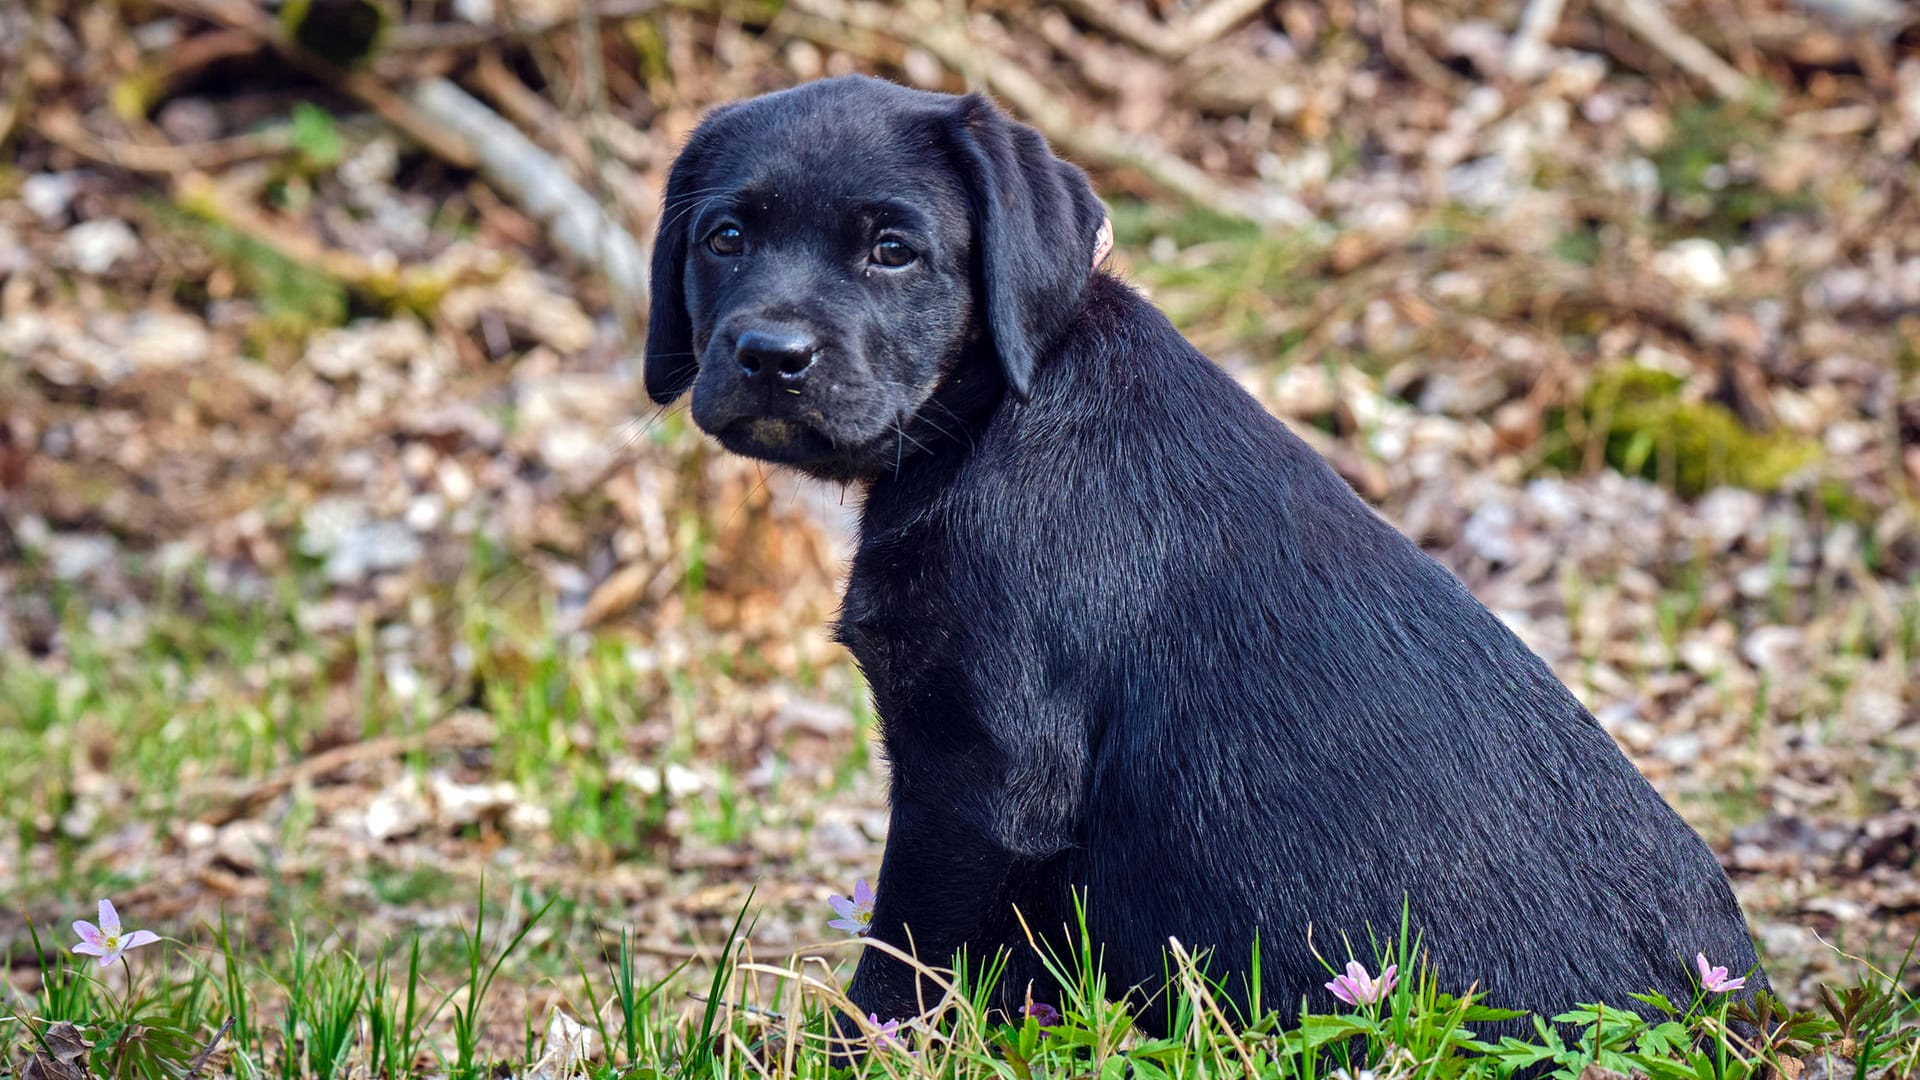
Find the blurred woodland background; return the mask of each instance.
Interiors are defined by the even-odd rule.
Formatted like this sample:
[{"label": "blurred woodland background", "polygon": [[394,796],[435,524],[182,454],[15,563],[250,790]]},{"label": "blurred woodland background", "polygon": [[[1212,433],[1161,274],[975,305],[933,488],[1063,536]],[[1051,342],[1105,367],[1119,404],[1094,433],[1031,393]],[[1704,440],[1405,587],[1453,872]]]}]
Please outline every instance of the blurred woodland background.
[{"label": "blurred woodland background", "polygon": [[[772,951],[821,937],[826,895],[876,873],[886,814],[863,685],[828,633],[857,496],[724,455],[637,385],[646,248],[668,162],[705,107],[819,76],[862,70],[927,88],[987,90],[1093,173],[1113,212],[1122,272],[1536,647],[1726,861],[1783,991],[1844,966],[1834,950],[1898,955],[1920,921],[1920,8],[1906,0],[983,0],[282,0],[0,0],[0,950],[85,912],[103,894],[162,931],[228,915],[244,933],[448,925],[488,880],[565,901],[552,935],[629,925],[661,966],[700,954],[757,886],[755,944]],[[1375,791],[1356,812],[1394,814],[1394,792]]]}]

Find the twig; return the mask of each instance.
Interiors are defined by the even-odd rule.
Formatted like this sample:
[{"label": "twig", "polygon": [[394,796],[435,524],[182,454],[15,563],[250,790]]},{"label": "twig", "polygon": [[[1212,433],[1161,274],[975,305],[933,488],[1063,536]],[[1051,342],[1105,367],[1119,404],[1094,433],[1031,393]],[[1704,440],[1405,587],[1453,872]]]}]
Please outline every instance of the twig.
[{"label": "twig", "polygon": [[1377,0],[1382,49],[1393,63],[1428,87],[1455,99],[1465,96],[1473,84],[1436,61],[1423,50],[1414,46],[1406,32],[1402,0]]},{"label": "twig", "polygon": [[[431,23],[398,25],[390,28],[380,42],[382,54],[468,48],[494,43],[515,43],[565,30],[575,22],[572,13],[555,17],[521,21],[507,21],[492,25],[465,23]],[[660,0],[603,0],[598,4],[582,10],[582,17],[596,22],[619,21],[653,13],[659,9]]]},{"label": "twig", "polygon": [[600,270],[619,304],[638,313],[647,303],[647,265],[641,246],[552,158],[501,117],[446,79],[429,79],[414,87],[410,103],[420,114],[478,149],[477,166],[482,175],[544,228],[557,250],[573,261]]},{"label": "twig", "polygon": [[1721,98],[1738,101],[1749,97],[1749,80],[1716,53],[1680,28],[1653,0],[1594,0],[1597,9],[1614,20],[1668,59],[1684,72],[1702,82]]},{"label": "twig", "polygon": [[1216,212],[1265,224],[1299,225],[1312,219],[1310,213],[1288,198],[1224,185],[1196,166],[1167,152],[1156,141],[1079,118],[1025,68],[973,42],[964,28],[940,17],[937,8],[807,0],[794,4],[819,18],[790,23],[796,33],[841,48],[854,48],[852,38],[827,32],[842,27],[874,33],[918,46],[952,70],[983,85],[1054,143],[1076,157],[1108,167],[1135,170],[1163,188]]},{"label": "twig", "polygon": [[151,145],[106,139],[88,131],[78,115],[67,107],[55,107],[33,121],[35,130],[49,141],[90,160],[132,172],[171,175],[210,170],[281,152],[291,146],[290,133],[285,129],[273,129],[202,143],[178,145]]},{"label": "twig", "polygon": [[436,156],[459,168],[473,168],[478,160],[474,145],[457,133],[435,124],[404,99],[367,72],[346,70],[306,49],[283,32],[278,23],[264,14],[257,5],[238,0],[158,0],[164,7],[234,29],[245,30],[269,45],[292,62],[362,102],[384,120]]},{"label": "twig", "polygon": [[1539,74],[1545,57],[1545,43],[1560,22],[1565,0],[1528,0],[1516,30],[1510,41],[1506,61],[1506,69],[1509,76],[1522,81],[1530,80]]},{"label": "twig", "polygon": [[123,116],[146,115],[154,104],[199,71],[222,60],[256,54],[261,44],[252,33],[244,30],[224,29],[192,36],[143,60],[138,70],[117,82],[112,93],[115,107]]},{"label": "twig", "polygon": [[565,123],[561,112],[541,95],[533,91],[502,63],[496,50],[481,51],[464,83],[478,93],[506,118],[523,130],[536,132],[582,176],[590,174],[593,164],[593,154],[588,139],[572,125]]},{"label": "twig", "polygon": [[352,252],[326,246],[306,231],[290,226],[256,206],[251,192],[239,193],[231,186],[196,170],[175,176],[170,191],[175,205],[193,216],[239,231],[291,261],[318,272],[379,303],[420,310],[429,309],[463,278],[497,273],[499,260],[488,254],[475,255],[456,246],[431,264],[400,266],[368,259]]},{"label": "twig", "polygon": [[1222,36],[1263,8],[1266,0],[1216,0],[1175,22],[1164,23],[1154,19],[1138,8],[1128,3],[1109,0],[1068,0],[1066,7],[1104,31],[1167,60],[1179,60]]},{"label": "twig", "polygon": [[455,714],[422,732],[400,736],[388,736],[337,747],[283,767],[272,775],[255,782],[225,806],[202,815],[200,820],[209,824],[222,825],[238,819],[255,807],[289,790],[298,783],[325,775],[351,764],[393,757],[429,746],[484,746],[492,744],[492,733],[466,721],[462,714]]},{"label": "twig", "polygon": [[206,1045],[191,1062],[183,1080],[195,1080],[198,1076],[217,1047],[234,1025],[236,1019],[230,1013]]},{"label": "twig", "polygon": [[45,23],[48,17],[48,0],[39,0],[33,6],[27,33],[14,59],[14,65],[0,93],[0,153],[4,151],[19,120],[27,112],[31,86],[29,74],[45,33]]}]

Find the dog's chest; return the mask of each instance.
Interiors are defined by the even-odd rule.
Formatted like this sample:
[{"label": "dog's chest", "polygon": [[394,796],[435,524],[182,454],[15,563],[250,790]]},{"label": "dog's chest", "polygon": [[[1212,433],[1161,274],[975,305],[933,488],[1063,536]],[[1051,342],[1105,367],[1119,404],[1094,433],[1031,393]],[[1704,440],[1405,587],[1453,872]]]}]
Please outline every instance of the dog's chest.
[{"label": "dog's chest", "polygon": [[856,556],[835,630],[837,639],[850,649],[869,682],[883,720],[936,706],[947,712],[954,703],[944,700],[960,692],[955,680],[965,681],[958,661],[968,653],[959,640],[965,636],[966,613],[960,610],[939,560],[924,548],[865,548]]},{"label": "dog's chest", "polygon": [[836,638],[851,651],[878,695],[887,696],[926,670],[949,617],[942,604],[913,581],[859,573],[857,566],[850,579],[836,626]]}]

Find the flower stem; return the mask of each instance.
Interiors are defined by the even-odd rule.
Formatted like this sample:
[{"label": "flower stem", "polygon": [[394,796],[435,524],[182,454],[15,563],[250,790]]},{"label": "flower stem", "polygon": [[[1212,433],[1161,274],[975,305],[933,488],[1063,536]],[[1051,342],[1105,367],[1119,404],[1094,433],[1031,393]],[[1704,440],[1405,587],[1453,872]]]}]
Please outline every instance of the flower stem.
[{"label": "flower stem", "polygon": [[1727,1023],[1728,1004],[1724,999],[1720,1010],[1717,1037],[1717,1048],[1716,1077],[1724,1079],[1726,1075],[1728,1046],[1727,1037]]}]

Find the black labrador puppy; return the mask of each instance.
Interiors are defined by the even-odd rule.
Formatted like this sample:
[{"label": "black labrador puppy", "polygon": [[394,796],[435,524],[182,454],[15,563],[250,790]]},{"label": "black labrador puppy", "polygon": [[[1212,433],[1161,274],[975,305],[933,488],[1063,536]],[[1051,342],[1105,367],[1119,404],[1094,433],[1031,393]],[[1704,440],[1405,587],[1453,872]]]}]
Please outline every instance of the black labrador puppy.
[{"label": "black labrador puppy", "polygon": [[[1684,1001],[1696,952],[1739,973],[1758,965],[1742,914],[1713,855],[1550,670],[1452,576],[1379,517],[1318,457],[1124,283],[1092,267],[1105,215],[1084,174],[989,103],[848,76],[717,108],[695,132],[672,168],[656,248],[644,379],[661,405],[691,391],[694,421],[732,451],[865,487],[860,534],[838,630],[870,681],[891,766],[891,816],[871,934],[940,966],[964,946],[973,957],[1013,951],[1002,1004],[1053,994],[1014,911],[1043,936],[1073,922],[1076,891],[1113,986],[1139,989],[1147,1026],[1163,1026],[1167,940],[1211,951],[1211,971],[1243,997],[1257,933],[1266,1001],[1334,1007],[1315,948],[1344,963],[1343,936],[1371,967],[1370,937],[1397,933],[1404,905],[1444,988],[1550,1015],[1580,1001],[1636,1007],[1627,994],[1655,989]],[[929,996],[906,965],[868,949],[848,991],[856,1005],[883,1018],[911,1016]]]}]

